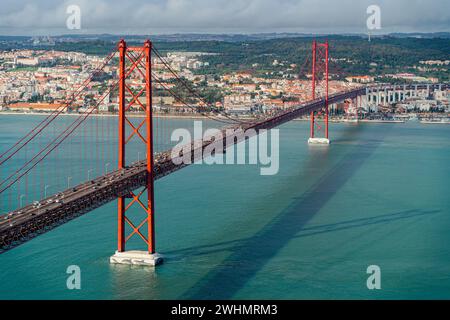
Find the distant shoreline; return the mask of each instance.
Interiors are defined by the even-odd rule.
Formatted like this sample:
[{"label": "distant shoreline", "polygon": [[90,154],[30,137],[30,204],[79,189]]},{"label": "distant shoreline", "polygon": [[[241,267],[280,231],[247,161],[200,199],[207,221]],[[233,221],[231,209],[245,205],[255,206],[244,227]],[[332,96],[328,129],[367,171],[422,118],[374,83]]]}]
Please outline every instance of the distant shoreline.
[{"label": "distant shoreline", "polygon": [[[354,123],[358,122],[365,123],[405,123],[409,120],[387,120],[375,119],[371,120],[367,119],[361,119],[357,121],[354,119],[336,119],[330,118],[330,123]],[[168,114],[163,114],[153,113],[154,118],[160,118],[183,119],[205,119],[205,116],[189,114],[190,115]],[[22,112],[0,111],[0,116],[3,115],[40,116],[47,116],[52,113],[26,112]],[[426,124],[450,124],[450,121],[431,121],[423,120],[419,123]],[[118,114],[112,114],[91,114],[90,117],[118,117]],[[62,113],[59,115],[66,116],[81,116],[84,114],[74,113]],[[137,118],[142,118],[146,115],[139,114],[130,114],[127,116]],[[297,118],[292,121],[309,121],[309,118]],[[255,118],[247,117],[249,118],[239,118],[236,120],[255,120]],[[227,119],[224,116],[223,119]]]},{"label": "distant shoreline", "polygon": [[[166,118],[189,119],[202,119],[206,117],[200,115],[173,115],[155,114],[154,112],[153,117],[158,118]],[[34,116],[47,116],[52,114],[50,113],[28,112],[16,112],[4,111],[0,111],[0,115],[20,115],[27,116],[25,115]],[[89,117],[118,117],[118,114],[112,114],[90,114]],[[86,114],[74,113],[61,113],[60,116],[82,116]],[[128,117],[142,118],[146,116],[142,114],[127,114]]]}]

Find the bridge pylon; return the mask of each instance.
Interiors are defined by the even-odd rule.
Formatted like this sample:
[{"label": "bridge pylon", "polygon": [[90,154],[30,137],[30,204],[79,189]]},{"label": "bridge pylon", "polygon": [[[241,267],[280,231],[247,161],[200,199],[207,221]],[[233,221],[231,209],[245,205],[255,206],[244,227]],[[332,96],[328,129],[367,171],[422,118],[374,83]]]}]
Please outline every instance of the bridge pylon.
[{"label": "bridge pylon", "polygon": [[[329,91],[328,89],[329,85],[329,45],[328,41],[319,44],[315,39],[312,44],[312,83],[311,87],[312,91],[311,97],[312,101],[316,99],[316,91],[320,76],[324,77],[324,81],[325,101],[323,108],[319,111],[310,111],[310,136],[308,140],[308,144],[323,144],[327,145],[330,144],[329,135],[329,129],[328,125],[329,121],[329,99],[328,95]],[[321,131],[323,131],[323,136],[319,138],[316,134]],[[320,123],[319,116],[321,116],[323,120],[323,124]]]},{"label": "bridge pylon", "polygon": [[[143,46],[131,47],[123,39],[118,43],[119,59],[119,121],[118,132],[119,136],[118,155],[118,170],[126,168],[126,148],[132,138],[139,140],[145,145],[147,154],[146,161],[142,165],[146,167],[145,186],[141,191],[135,193],[131,189],[118,197],[118,245],[116,253],[110,259],[111,263],[146,265],[154,266],[162,262],[162,257],[155,252],[154,193],[153,121],[152,112],[152,76],[151,61],[152,43],[147,39]],[[126,251],[126,244],[134,236],[139,237],[145,244],[145,251],[134,250]],[[136,124],[127,115],[132,107],[145,112],[145,117]],[[128,213],[134,207],[145,212],[138,222],[134,222]],[[141,201],[141,196],[146,196],[146,201]],[[140,132],[145,130],[145,134]]]}]

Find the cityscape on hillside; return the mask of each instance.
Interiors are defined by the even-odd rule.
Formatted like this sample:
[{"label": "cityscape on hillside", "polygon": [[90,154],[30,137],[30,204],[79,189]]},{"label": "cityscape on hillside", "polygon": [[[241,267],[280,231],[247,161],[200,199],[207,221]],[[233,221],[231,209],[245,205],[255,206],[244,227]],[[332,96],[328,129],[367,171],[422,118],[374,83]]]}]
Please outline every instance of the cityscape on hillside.
[{"label": "cityscape on hillside", "polygon": [[[265,64],[257,63],[245,64],[225,72],[215,72],[218,67],[214,61],[226,52],[166,50],[164,55],[168,62],[183,78],[200,91],[204,99],[189,98],[189,107],[164,91],[160,84],[156,86],[153,96],[153,108],[158,115],[175,115],[184,116],[206,111],[210,105],[222,110],[228,114],[239,117],[248,117],[269,113],[296,105],[311,98],[311,79],[310,64],[302,65],[282,56],[264,60]],[[104,56],[82,52],[87,50],[69,51],[59,51],[54,49],[55,41],[50,37],[33,37],[31,48],[23,49],[12,49],[0,52],[0,112],[37,113],[51,112],[64,107],[66,113],[82,113],[96,105],[98,100],[117,75],[117,64],[109,66],[91,82],[90,89],[78,97],[76,101],[66,108],[64,104],[71,92],[85,81],[89,74],[102,63]],[[446,75],[450,66],[450,60],[426,60],[427,56],[423,55],[423,60],[417,61],[406,70],[410,72],[401,72],[402,66],[390,68],[399,72],[373,74],[373,70],[365,74],[340,71],[331,72],[329,76],[329,94],[361,86],[375,86],[388,83],[434,84],[439,82],[439,75]],[[424,92],[405,101],[376,103],[367,103],[361,106],[360,117],[367,119],[400,120],[421,118],[442,120],[447,119],[450,111],[449,102],[449,90],[441,92]],[[185,96],[182,87],[176,85],[174,77],[155,57],[153,63],[154,72],[166,85],[181,96]],[[336,119],[344,120],[354,116],[355,108],[350,100],[332,106],[330,115]],[[110,94],[92,112],[100,114],[109,114],[118,112],[118,95]],[[333,47],[331,47],[331,64],[345,63],[354,64],[350,59],[333,58]],[[369,66],[375,70],[378,66],[376,62],[371,62]],[[60,42],[65,44],[70,38]],[[319,94],[321,89],[324,86],[318,86]],[[139,113],[139,107],[133,110]],[[335,40],[337,47],[340,40]],[[40,46],[48,46],[44,50]],[[195,48],[195,42],[190,47]]]}]

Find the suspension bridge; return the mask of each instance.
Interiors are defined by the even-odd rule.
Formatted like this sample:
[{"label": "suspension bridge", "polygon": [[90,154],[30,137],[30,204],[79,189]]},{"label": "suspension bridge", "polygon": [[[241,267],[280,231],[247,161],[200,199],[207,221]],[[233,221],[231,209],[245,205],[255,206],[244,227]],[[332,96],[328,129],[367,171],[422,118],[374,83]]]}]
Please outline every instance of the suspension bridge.
[{"label": "suspension bridge", "polygon": [[[26,130],[18,141],[14,141],[0,154],[0,212],[0,252],[8,250],[58,226],[117,199],[117,251],[111,258],[111,263],[125,263],[155,265],[163,260],[156,252],[154,181],[183,168],[201,159],[206,148],[219,144],[225,149],[244,140],[250,136],[230,136],[229,132],[250,131],[255,134],[274,128],[299,117],[309,115],[311,126],[309,144],[329,144],[328,118],[330,107],[342,101],[351,100],[356,104],[356,115],[363,100],[381,103],[401,101],[422,91],[447,90],[449,85],[436,84],[366,87],[362,86],[329,95],[329,42],[313,43],[311,59],[311,99],[290,107],[274,111],[252,118],[241,118],[228,114],[223,110],[205,101],[201,93],[174,69],[162,54],[147,40],[143,46],[130,46],[122,39],[117,46],[86,79],[81,79],[78,86],[68,91],[66,101],[54,111],[41,117],[35,126]],[[220,140],[212,138],[192,142],[188,156],[181,151],[173,155],[171,133],[178,125],[168,118],[154,115],[154,101],[157,96],[173,97],[182,107],[196,113],[209,127],[222,131]],[[105,101],[118,99],[118,114],[114,116],[99,116],[99,109]],[[92,97],[93,88],[101,85],[96,80],[98,75],[110,75],[99,96]],[[142,239],[144,247],[136,246],[141,251],[129,250],[127,244],[134,238]],[[84,112],[68,115],[74,107],[88,101],[89,105]],[[186,96],[174,89],[176,84],[190,95]],[[117,170],[111,170],[111,164],[117,161]],[[170,74],[170,80],[163,80],[163,74]],[[322,86],[321,95],[317,94],[318,86]],[[190,161],[179,161],[188,157]]]}]

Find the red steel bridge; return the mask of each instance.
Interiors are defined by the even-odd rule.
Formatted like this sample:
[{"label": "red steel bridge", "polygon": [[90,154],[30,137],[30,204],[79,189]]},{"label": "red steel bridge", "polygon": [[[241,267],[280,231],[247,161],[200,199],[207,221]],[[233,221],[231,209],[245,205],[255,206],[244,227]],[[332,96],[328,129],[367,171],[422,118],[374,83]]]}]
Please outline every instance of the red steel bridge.
[{"label": "red steel bridge", "polygon": [[[222,130],[222,140],[218,141],[212,138],[192,143],[190,156],[191,164],[203,157],[203,150],[212,144],[220,144],[224,149],[250,137],[234,136],[230,138],[227,129],[251,131],[257,134],[262,130],[270,129],[302,116],[309,115],[311,120],[310,138],[320,138],[319,142],[328,141],[329,135],[328,124],[329,106],[349,99],[357,102],[364,96],[388,99],[390,91],[400,100],[421,90],[447,89],[449,85],[417,85],[369,87],[359,87],[346,91],[329,94],[329,44],[313,42],[310,68],[312,76],[310,100],[287,108],[251,118],[235,117],[204,100],[197,87],[188,82],[148,40],[141,46],[130,46],[122,39],[117,46],[85,79],[81,79],[78,86],[67,91],[67,100],[51,113],[40,116],[37,124],[31,128],[23,128],[23,136],[17,141],[13,141],[0,153],[0,214],[0,252],[7,250],[55,227],[117,199],[118,241],[116,254],[127,253],[126,244],[133,238],[141,238],[145,247],[145,252],[152,256],[156,251],[155,240],[155,218],[154,181],[185,167],[188,163],[177,164],[171,151],[173,144],[169,136],[177,124],[169,118],[153,114],[156,97],[172,97],[184,109],[193,112],[209,126]],[[116,116],[100,115],[99,110],[116,98],[120,107]],[[102,87],[100,96],[92,97],[92,88],[106,82],[107,86]],[[72,107],[82,102],[86,105],[83,112],[71,113]],[[114,161],[117,161],[117,170],[111,170]],[[175,157],[187,157],[181,152]]]}]

